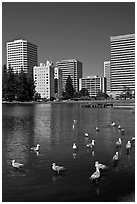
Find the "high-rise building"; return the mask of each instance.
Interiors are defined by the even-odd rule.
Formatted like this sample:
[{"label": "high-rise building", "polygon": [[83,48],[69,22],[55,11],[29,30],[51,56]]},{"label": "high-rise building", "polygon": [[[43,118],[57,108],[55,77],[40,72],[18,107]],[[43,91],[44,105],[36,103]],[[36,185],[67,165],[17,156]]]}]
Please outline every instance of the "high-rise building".
[{"label": "high-rise building", "polygon": [[80,90],[83,88],[87,89],[89,93],[90,98],[91,97],[95,97],[98,93],[98,92],[103,91],[101,92],[106,93],[106,78],[102,77],[94,76],[88,76],[87,78],[83,78],[79,79],[79,84]]},{"label": "high-rise building", "polygon": [[124,87],[126,87],[130,89],[130,90],[134,92],[135,88],[135,34],[129,34],[127,35],[123,35],[110,37],[111,47],[111,92],[115,95],[119,95],[124,89]]},{"label": "high-rise building", "polygon": [[59,68],[55,67],[54,70],[54,78],[55,90],[56,98],[58,98],[62,97],[63,90],[62,83],[62,70]]},{"label": "high-rise building", "polygon": [[27,73],[32,76],[33,76],[33,67],[37,65],[37,46],[25,40],[21,39],[19,40],[15,40],[11,42],[7,42],[6,44],[7,52],[7,67],[9,67],[9,64],[13,69],[13,71],[18,73],[23,69],[25,73]]},{"label": "high-rise building", "polygon": [[43,98],[50,99],[51,97],[55,97],[54,79],[54,70],[53,63],[49,61],[47,61],[46,64],[42,63],[40,63],[40,66],[34,66],[33,71],[33,76],[35,83],[36,88],[35,86],[35,88],[36,92],[40,94],[42,99]]},{"label": "high-rise building", "polygon": [[63,90],[65,90],[66,81],[69,75],[70,75],[70,76],[72,80],[73,86],[75,90],[75,91],[79,91],[79,78],[82,78],[83,74],[82,69],[82,62],[79,61],[75,59],[69,59],[67,60],[61,60],[57,62],[56,63],[56,67],[61,69],[62,71],[62,78],[63,86]]},{"label": "high-rise building", "polygon": [[111,86],[110,75],[110,61],[105,61],[104,64],[104,76],[106,79],[106,90],[107,94],[109,94],[111,90]]}]

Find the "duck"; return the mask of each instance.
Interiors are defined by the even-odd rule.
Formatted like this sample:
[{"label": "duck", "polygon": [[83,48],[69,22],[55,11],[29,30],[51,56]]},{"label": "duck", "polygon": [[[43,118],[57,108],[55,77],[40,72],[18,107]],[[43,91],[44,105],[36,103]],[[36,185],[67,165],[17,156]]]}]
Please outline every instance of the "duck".
[{"label": "duck", "polygon": [[129,140],[126,145],[126,149],[129,150],[131,149],[131,142]]},{"label": "duck", "polygon": [[88,137],[90,135],[87,133],[85,133],[85,137]]},{"label": "duck", "polygon": [[86,146],[92,148],[95,146],[95,140],[92,140],[91,143],[87,144]]},{"label": "duck", "polygon": [[72,146],[73,150],[75,150],[77,149],[76,143],[73,143],[73,148]]},{"label": "duck", "polygon": [[118,161],[119,159],[118,153],[117,151],[113,157],[113,161]]},{"label": "duck", "polygon": [[96,131],[99,131],[99,127],[96,127]]},{"label": "duck", "polygon": [[135,137],[132,137],[131,140],[133,143],[135,141]]},{"label": "duck", "polygon": [[112,121],[111,126],[115,126],[116,124],[117,123],[113,122]]},{"label": "duck", "polygon": [[91,175],[89,179],[92,181],[95,180],[95,181],[99,179],[100,175],[99,167],[96,167],[96,171]]},{"label": "duck", "polygon": [[122,126],[118,125],[118,129],[121,129],[121,127]]},{"label": "duck", "polygon": [[120,137],[119,139],[116,143],[116,145],[117,147],[121,146],[122,142]]},{"label": "duck", "polygon": [[12,160],[12,167],[13,167],[17,169],[21,169],[19,168],[23,166],[23,164],[16,162],[14,161],[16,160]]},{"label": "duck", "polygon": [[95,165],[96,169],[97,167],[102,170],[106,170],[108,167],[106,165],[102,164],[97,161],[96,160]]},{"label": "duck", "polygon": [[66,169],[67,168],[63,166],[59,166],[55,164],[57,163],[53,163],[52,166],[53,171],[57,172],[59,174],[61,172],[65,171]]},{"label": "duck", "polygon": [[36,144],[38,145],[35,147],[29,148],[33,151],[39,151],[40,147],[40,144]]}]

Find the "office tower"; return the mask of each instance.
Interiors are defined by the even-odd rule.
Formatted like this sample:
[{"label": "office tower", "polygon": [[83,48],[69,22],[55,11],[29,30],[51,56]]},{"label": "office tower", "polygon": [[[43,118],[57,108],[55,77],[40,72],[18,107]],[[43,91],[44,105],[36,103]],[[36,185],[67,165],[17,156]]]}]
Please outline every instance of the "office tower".
[{"label": "office tower", "polygon": [[94,76],[88,76],[87,78],[83,78],[79,79],[79,84],[80,90],[83,88],[87,89],[89,93],[90,98],[91,97],[95,97],[100,91],[104,93],[106,92],[106,78],[102,77]]},{"label": "office tower", "polygon": [[54,70],[53,63],[49,61],[47,61],[46,64],[42,63],[40,63],[40,66],[34,66],[33,71],[33,75],[35,83],[35,88],[36,92],[40,94],[42,99],[43,98],[50,99],[51,97],[55,97],[54,80]]},{"label": "office tower", "polygon": [[111,47],[111,92],[115,95],[119,95],[124,89],[124,87],[126,87],[130,89],[130,90],[134,92],[135,88],[135,34],[129,34],[127,35],[123,35],[110,37]]},{"label": "office tower", "polygon": [[69,59],[67,60],[61,60],[57,62],[56,63],[56,67],[61,69],[62,71],[62,76],[63,88],[64,92],[65,90],[66,81],[69,75],[70,75],[70,76],[72,80],[73,86],[75,90],[75,91],[79,91],[79,78],[82,78],[83,73],[82,72],[82,62],[79,61],[75,59]]},{"label": "office tower", "polygon": [[58,97],[58,99],[62,97],[63,90],[62,83],[62,70],[59,68],[55,67],[54,70],[54,77],[55,91],[55,95],[57,99]]},{"label": "office tower", "polygon": [[105,61],[104,64],[104,76],[106,79],[106,90],[107,94],[110,94],[111,88],[110,74],[110,61]]},{"label": "office tower", "polygon": [[23,69],[25,73],[27,73],[32,76],[33,76],[33,67],[37,65],[37,46],[25,40],[21,39],[19,40],[15,40],[11,42],[7,42],[6,44],[7,52],[7,67],[9,67],[9,65],[12,67],[14,72],[18,73]]}]

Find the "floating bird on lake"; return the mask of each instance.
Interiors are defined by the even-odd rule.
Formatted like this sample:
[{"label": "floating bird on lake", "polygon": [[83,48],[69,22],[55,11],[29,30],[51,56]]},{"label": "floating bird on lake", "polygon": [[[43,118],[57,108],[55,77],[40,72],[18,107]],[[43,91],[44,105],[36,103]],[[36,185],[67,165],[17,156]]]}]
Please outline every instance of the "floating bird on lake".
[{"label": "floating bird on lake", "polygon": [[73,150],[76,150],[77,148],[76,144],[74,142],[73,144]]},{"label": "floating bird on lake", "polygon": [[116,124],[117,123],[113,122],[112,121],[111,126],[115,126]]},{"label": "floating bird on lake", "polygon": [[113,157],[113,161],[118,161],[119,159],[118,153],[117,151]]},{"label": "floating bird on lake", "polygon": [[102,170],[105,170],[109,168],[105,165],[103,164],[102,164],[97,161],[96,160],[95,165],[96,169],[97,167]]},{"label": "floating bird on lake", "polygon": [[96,167],[96,171],[88,178],[92,181],[97,181],[98,180],[100,176],[100,172],[98,167]]},{"label": "floating bird on lake", "polygon": [[121,129],[121,133],[124,134],[125,130],[123,129]]},{"label": "floating bird on lake", "polygon": [[121,127],[122,126],[118,125],[118,129],[121,129]]},{"label": "floating bird on lake", "polygon": [[126,149],[129,150],[131,149],[131,142],[129,140],[126,145]]},{"label": "floating bird on lake", "polygon": [[23,164],[16,162],[14,161],[16,160],[12,160],[12,167],[13,167],[17,169],[21,169],[19,168],[23,166]]},{"label": "floating bird on lake", "polygon": [[99,131],[99,127],[96,127],[96,131]]},{"label": "floating bird on lake", "polygon": [[85,137],[88,137],[90,135],[87,133],[85,133]]},{"label": "floating bird on lake", "polygon": [[40,145],[38,143],[36,147],[29,148],[33,151],[39,151],[40,147]]},{"label": "floating bird on lake", "polygon": [[91,143],[87,144],[86,146],[92,148],[95,146],[95,140],[92,140]]},{"label": "floating bird on lake", "polygon": [[132,140],[133,143],[135,141],[135,137],[132,137],[131,141]]},{"label": "floating bird on lake", "polygon": [[116,146],[119,147],[120,147],[122,143],[121,138],[118,138],[120,139],[116,142]]},{"label": "floating bird on lake", "polygon": [[52,164],[52,169],[59,174],[61,172],[65,171],[66,169],[66,167],[62,166],[55,165],[57,164],[55,163]]}]

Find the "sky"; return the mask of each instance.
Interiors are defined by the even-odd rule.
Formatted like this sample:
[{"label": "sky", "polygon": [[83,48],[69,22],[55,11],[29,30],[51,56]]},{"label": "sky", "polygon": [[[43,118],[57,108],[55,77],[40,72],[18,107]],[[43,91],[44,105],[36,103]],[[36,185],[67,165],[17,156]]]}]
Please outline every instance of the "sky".
[{"label": "sky", "polygon": [[38,46],[38,64],[47,60],[51,60],[54,64],[61,59],[75,59],[80,60],[83,64],[83,77],[91,76],[94,75],[103,76],[103,67],[104,61],[110,60],[110,36],[112,36],[135,33],[135,2],[61,2],[2,2],[2,64],[6,64],[6,42],[15,40],[16,39],[24,39]]}]

